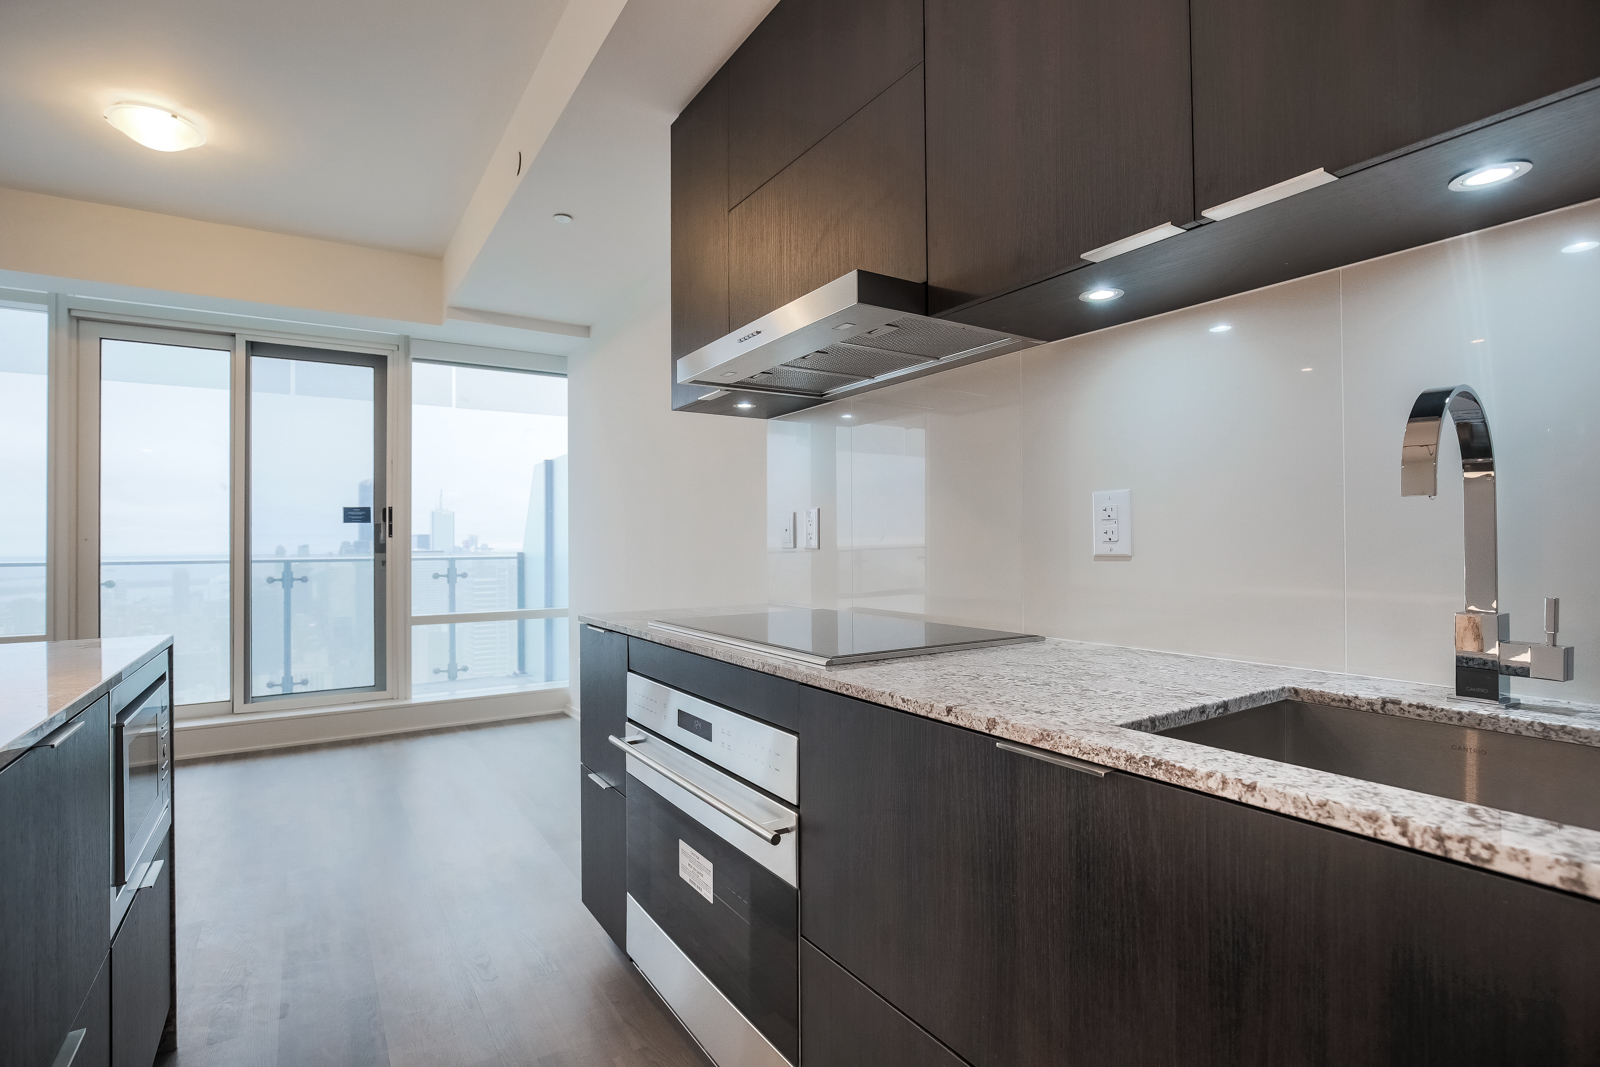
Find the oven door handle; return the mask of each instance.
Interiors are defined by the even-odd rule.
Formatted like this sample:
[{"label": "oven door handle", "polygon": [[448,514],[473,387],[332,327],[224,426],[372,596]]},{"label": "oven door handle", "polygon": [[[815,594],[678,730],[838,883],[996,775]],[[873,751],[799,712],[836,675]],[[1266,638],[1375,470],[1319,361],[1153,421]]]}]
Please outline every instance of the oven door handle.
[{"label": "oven door handle", "polygon": [[770,845],[778,845],[783,834],[791,832],[797,828],[797,823],[775,827],[763,824],[703,787],[654,759],[637,747],[649,739],[643,736],[621,738],[609,734],[608,741],[659,774],[765,841]]}]

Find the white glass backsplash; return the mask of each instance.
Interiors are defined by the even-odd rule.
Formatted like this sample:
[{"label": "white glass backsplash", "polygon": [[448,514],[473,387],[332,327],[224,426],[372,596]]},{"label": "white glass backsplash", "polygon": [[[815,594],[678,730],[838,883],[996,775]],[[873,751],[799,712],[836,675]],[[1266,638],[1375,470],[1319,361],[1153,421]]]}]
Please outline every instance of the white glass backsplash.
[{"label": "white glass backsplash", "polygon": [[[1501,603],[1519,640],[1541,637],[1541,596],[1562,596],[1563,643],[1576,644],[1578,680],[1567,684],[1515,681],[1523,697],[1600,700],[1600,421],[1589,410],[1600,403],[1600,249],[1563,254],[1574,241],[1600,238],[1600,200],[1528,220],[1167,315],[1020,352],[773,421],[768,426],[768,582],[771,601],[819,606],[875,606],[1071,638],[1450,684],[1453,616],[1463,600],[1459,461],[1448,433],[1436,500],[1399,497],[1400,440],[1408,410],[1424,388],[1473,384],[1487,406],[1498,461]],[[1133,560],[1092,559],[1090,493],[1129,488],[1139,536]],[[822,507],[822,549],[780,549],[782,517]]]}]

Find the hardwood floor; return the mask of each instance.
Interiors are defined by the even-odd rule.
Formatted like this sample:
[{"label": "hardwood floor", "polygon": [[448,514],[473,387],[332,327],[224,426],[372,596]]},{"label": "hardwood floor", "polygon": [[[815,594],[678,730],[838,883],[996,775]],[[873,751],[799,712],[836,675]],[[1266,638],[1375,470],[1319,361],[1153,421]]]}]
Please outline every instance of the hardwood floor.
[{"label": "hardwood floor", "polygon": [[369,1067],[563,1067],[709,1064],[693,1042],[579,902],[578,723],[559,718],[180,765],[177,772],[177,902],[179,1047],[159,1067]]}]

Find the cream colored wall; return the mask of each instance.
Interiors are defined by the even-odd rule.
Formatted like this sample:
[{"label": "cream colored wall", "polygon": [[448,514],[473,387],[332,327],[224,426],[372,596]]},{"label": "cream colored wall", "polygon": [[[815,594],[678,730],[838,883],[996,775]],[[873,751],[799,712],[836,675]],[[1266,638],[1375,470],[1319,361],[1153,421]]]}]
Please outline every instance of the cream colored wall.
[{"label": "cream colored wall", "polygon": [[[1437,500],[1399,497],[1399,443],[1409,407],[1422,389],[1467,383],[1480,389],[1490,415],[1498,466],[1501,600],[1519,640],[1542,636],[1541,596],[1563,597],[1563,641],[1578,646],[1575,683],[1512,683],[1522,696],[1600,700],[1600,477],[1600,435],[1590,410],[1600,390],[1600,250],[1565,255],[1560,248],[1581,238],[1600,239],[1600,201],[1473,235],[918,380],[768,424],[767,566],[772,599],[790,603],[875,605],[1074,638],[1450,684],[1453,614],[1463,601],[1460,471],[1453,438],[1446,434]],[[1090,493],[1131,488],[1136,556],[1121,562],[1092,559]],[[776,537],[783,512],[824,507],[823,551],[780,551]]]},{"label": "cream colored wall", "polygon": [[435,324],[443,322],[442,264],[439,259],[202,221],[9,189],[0,187],[0,270],[382,319]]},{"label": "cream colored wall", "polygon": [[762,533],[765,492],[765,424],[759,421],[670,411],[669,391],[670,315],[664,291],[644,303],[645,310],[626,325],[597,337],[592,348],[569,359],[570,496],[569,500],[570,586],[574,614],[657,608],[729,605],[764,601],[766,580]]}]

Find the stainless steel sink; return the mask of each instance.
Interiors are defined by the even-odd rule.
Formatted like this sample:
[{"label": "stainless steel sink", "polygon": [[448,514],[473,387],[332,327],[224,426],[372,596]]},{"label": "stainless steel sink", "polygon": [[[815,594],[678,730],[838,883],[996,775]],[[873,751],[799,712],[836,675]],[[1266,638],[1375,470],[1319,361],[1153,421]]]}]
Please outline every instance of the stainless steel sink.
[{"label": "stainless steel sink", "polygon": [[1600,831],[1600,748],[1292,700],[1285,700],[1162,731],[1160,735]]}]

